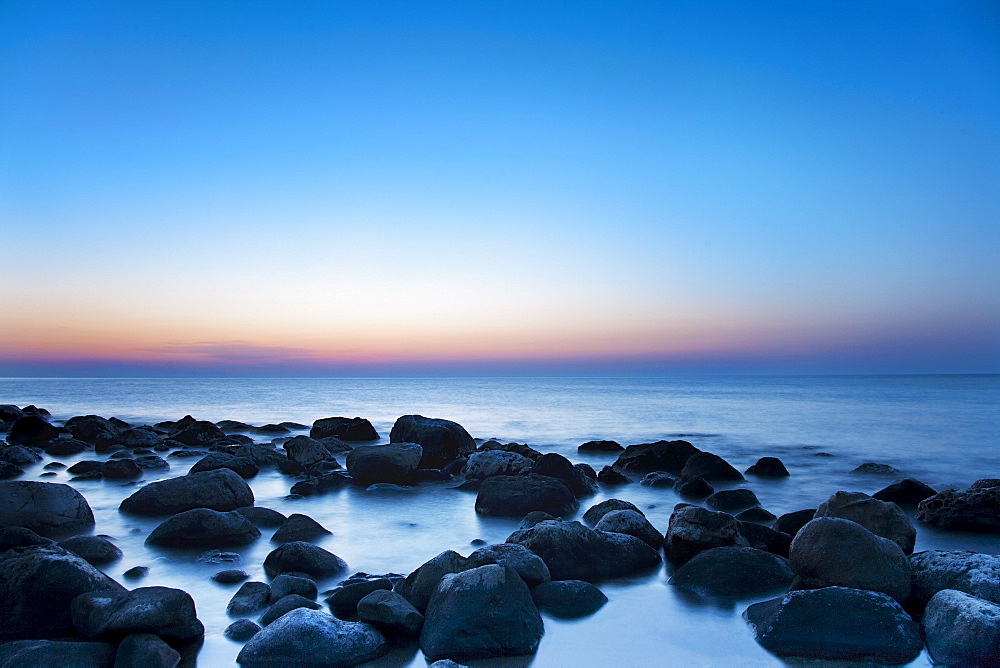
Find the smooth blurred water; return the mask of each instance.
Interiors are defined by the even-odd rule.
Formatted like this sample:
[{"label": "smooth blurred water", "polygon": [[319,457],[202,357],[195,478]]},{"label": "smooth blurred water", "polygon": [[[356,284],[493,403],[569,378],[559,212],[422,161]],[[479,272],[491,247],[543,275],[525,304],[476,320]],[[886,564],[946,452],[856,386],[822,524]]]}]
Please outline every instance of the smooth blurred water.
[{"label": "smooth blurred water", "polygon": [[[792,474],[788,479],[748,481],[764,507],[777,514],[815,506],[840,489],[871,493],[900,477],[914,477],[936,488],[967,485],[980,477],[1000,477],[1000,376],[866,376],[820,377],[307,379],[0,379],[0,402],[48,407],[57,421],[88,412],[140,424],[190,415],[213,421],[232,419],[254,424],[289,421],[307,424],[326,416],[361,416],[370,419],[385,441],[397,416],[412,413],[458,420],[474,437],[524,442],[541,451],[555,451],[598,468],[615,460],[613,455],[579,455],[575,447],[590,439],[611,439],[626,444],[681,437],[723,457],[742,470],[764,455],[779,456]],[[670,665],[781,665],[779,661],[759,648],[739,615],[751,601],[732,603],[691,600],[668,585],[666,569],[648,576],[602,584],[610,602],[595,615],[579,621],[546,620],[546,633],[532,666]],[[285,500],[293,479],[271,472],[250,481],[259,505],[311,515],[334,533],[319,544],[346,559],[352,571],[407,573],[446,548],[469,554],[473,538],[502,543],[518,521],[476,516],[473,495],[439,484],[402,491],[373,492],[354,488],[319,497]],[[75,483],[94,508],[98,533],[111,535],[127,556],[105,571],[117,579],[132,565],[150,565],[150,575],[138,584],[181,587],[192,594],[208,633],[198,661],[204,666],[231,665],[240,646],[220,636],[228,622],[224,607],[235,589],[210,582],[210,575],[229,566],[198,563],[199,552],[147,548],[142,541],[159,521],[119,515],[116,507],[133,486],[101,481]],[[678,497],[670,490],[633,485],[604,489],[580,508],[613,496],[635,502],[662,532]],[[944,548],[1000,553],[1000,539],[985,534],[935,531],[918,525],[917,549]],[[272,547],[267,534],[255,544],[240,551],[240,567],[263,581],[262,560]],[[388,666],[425,664],[415,645],[371,664]],[[901,474],[887,476],[850,473],[859,464],[872,461],[896,466]],[[183,474],[195,460],[170,459],[172,470],[144,478],[144,482]],[[41,463],[27,471],[26,478],[38,479]],[[88,452],[63,463],[94,456]],[[62,472],[48,480],[67,481]],[[923,654],[915,664],[929,663]],[[503,664],[524,665],[524,659]]]}]

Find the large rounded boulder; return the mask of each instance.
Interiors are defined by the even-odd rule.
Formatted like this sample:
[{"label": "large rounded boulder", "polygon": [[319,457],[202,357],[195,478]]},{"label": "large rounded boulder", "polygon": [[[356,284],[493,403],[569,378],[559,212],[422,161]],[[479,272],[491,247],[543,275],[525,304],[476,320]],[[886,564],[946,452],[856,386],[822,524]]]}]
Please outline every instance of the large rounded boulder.
[{"label": "large rounded boulder", "polygon": [[139,489],[120,503],[120,510],[127,513],[150,516],[172,515],[196,508],[206,508],[222,512],[231,511],[241,507],[254,505],[253,491],[242,477],[228,468],[205,471],[151,483]]},{"label": "large rounded boulder", "polygon": [[358,417],[351,418],[341,417],[331,417],[317,420],[313,423],[309,436],[314,439],[320,439],[334,437],[344,441],[371,441],[378,440],[380,436],[368,420]]},{"label": "large rounded boulder", "polygon": [[924,606],[937,592],[948,589],[961,591],[985,600],[1000,604],[1000,555],[985,554],[968,551],[929,550],[912,554],[909,558],[911,573],[913,602],[919,606]]},{"label": "large rounded boulder", "polygon": [[41,415],[27,414],[14,421],[7,436],[7,440],[10,445],[19,445],[44,447],[52,440],[57,438],[62,434],[67,433],[66,429],[56,427],[48,423]]},{"label": "large rounded boulder", "polygon": [[700,451],[689,442],[681,440],[673,441],[660,441],[653,443],[629,445],[619,456],[612,466],[616,469],[638,473],[647,473],[655,471],[664,471],[674,474],[680,474],[689,458]]},{"label": "large rounded boulder", "polygon": [[938,592],[928,603],[923,618],[928,652],[936,665],[959,666],[1000,666],[1000,605],[959,591],[946,589]]},{"label": "large rounded boulder", "polygon": [[745,476],[721,457],[712,453],[704,452],[698,452],[689,458],[680,472],[681,476],[696,476],[708,481],[743,481]]},{"label": "large rounded boulder", "polygon": [[1000,529],[1000,485],[962,490],[946,490],[925,499],[918,504],[917,520],[947,529],[996,530]]},{"label": "large rounded boulder", "polygon": [[375,483],[414,484],[417,480],[416,473],[423,454],[423,449],[419,444],[399,442],[386,445],[357,446],[348,453],[346,460],[347,471],[360,485],[369,485]]},{"label": "large rounded boulder", "polygon": [[531,474],[551,477],[561,481],[578,499],[593,495],[597,490],[596,481],[591,479],[584,473],[573,465],[568,459],[557,453],[547,453],[538,458],[531,469]]},{"label": "large rounded boulder", "polygon": [[269,577],[275,577],[281,573],[292,572],[298,572],[317,578],[324,578],[334,576],[346,570],[347,564],[336,555],[320,547],[304,541],[295,541],[281,545],[267,555],[263,564],[265,572]]},{"label": "large rounded boulder", "polygon": [[662,546],[663,536],[649,521],[646,517],[636,510],[626,509],[621,509],[608,512],[603,515],[594,528],[598,531],[612,532],[630,535],[640,539],[654,549],[658,550]]},{"label": "large rounded boulder", "polygon": [[365,623],[343,621],[326,613],[306,608],[297,608],[280,617],[253,636],[237,655],[237,662],[242,666],[268,668],[276,666],[351,666],[376,658],[386,650],[386,639],[373,627]]},{"label": "large rounded boulder", "polygon": [[698,506],[685,505],[678,508],[671,514],[663,544],[665,554],[673,563],[682,564],[700,552],[712,548],[732,546],[748,546],[748,542],[741,534],[738,521],[728,513],[707,510]]},{"label": "large rounded boulder", "polygon": [[474,452],[476,448],[475,442],[469,433],[459,424],[449,420],[425,417],[418,415],[404,415],[397,419],[390,433],[390,443],[416,443],[423,447],[423,453],[419,468],[428,468],[439,469],[460,456]]},{"label": "large rounded boulder", "polygon": [[861,525],[877,535],[896,542],[906,554],[912,553],[917,532],[906,515],[895,503],[880,501],[860,492],[838,491],[818,507],[814,517],[834,517],[850,520]]},{"label": "large rounded boulder", "polygon": [[426,609],[432,595],[441,579],[448,574],[463,572],[473,567],[469,560],[452,550],[447,550],[429,560],[413,571],[401,582],[394,589],[405,598],[417,609],[422,612]]},{"label": "large rounded boulder", "polygon": [[117,642],[134,633],[152,633],[166,640],[185,641],[204,635],[204,627],[197,617],[194,601],[188,593],[178,589],[159,586],[138,588],[131,591],[99,591],[82,594],[73,600],[71,608],[74,627],[87,640]]},{"label": "large rounded boulder", "polygon": [[528,472],[534,464],[532,460],[518,453],[498,450],[476,451],[470,454],[463,468],[462,473],[466,478],[479,480],[498,475],[518,475]]},{"label": "large rounded boulder", "polygon": [[750,547],[719,547],[700,552],[678,569],[669,581],[673,585],[686,588],[710,596],[736,598],[755,598],[787,590],[795,576],[788,560],[777,555]]},{"label": "large rounded boulder", "polygon": [[35,481],[2,481],[0,485],[0,525],[18,526],[27,528],[40,535],[52,538],[60,538],[89,531],[95,524],[93,512],[83,495],[68,485]]},{"label": "large rounded boulder", "polygon": [[169,547],[226,547],[247,545],[259,538],[262,534],[253,523],[243,515],[235,511],[221,512],[205,508],[196,508],[175,515],[166,520],[154,529],[146,539],[147,544]]},{"label": "large rounded boulder", "polygon": [[475,504],[475,511],[481,515],[492,516],[521,517],[533,511],[542,511],[554,516],[567,516],[576,510],[578,503],[575,495],[562,481],[548,476],[530,474],[517,476],[493,476],[482,481]]}]

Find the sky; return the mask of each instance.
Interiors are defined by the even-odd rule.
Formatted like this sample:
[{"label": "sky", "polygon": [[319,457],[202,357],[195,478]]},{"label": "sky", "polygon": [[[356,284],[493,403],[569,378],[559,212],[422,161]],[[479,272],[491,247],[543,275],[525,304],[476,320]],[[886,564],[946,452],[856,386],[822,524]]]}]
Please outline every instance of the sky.
[{"label": "sky", "polygon": [[286,1],[0,0],[0,375],[293,375],[796,373],[1000,373],[1000,7],[992,2],[860,1],[612,2]]}]

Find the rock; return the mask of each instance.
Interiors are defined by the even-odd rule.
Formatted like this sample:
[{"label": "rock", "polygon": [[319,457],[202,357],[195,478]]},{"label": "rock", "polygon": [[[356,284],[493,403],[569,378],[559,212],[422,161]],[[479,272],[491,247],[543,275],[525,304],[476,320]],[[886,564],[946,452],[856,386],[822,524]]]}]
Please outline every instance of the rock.
[{"label": "rock", "polygon": [[596,482],[592,480],[578,469],[566,458],[556,453],[547,453],[538,458],[532,467],[531,474],[535,475],[552,477],[562,482],[574,495],[578,499],[592,496],[597,490]]},{"label": "rock", "polygon": [[162,436],[147,428],[139,427],[121,431],[117,439],[125,447],[134,449],[139,448],[153,448],[161,444],[163,440]]},{"label": "rock", "polygon": [[347,470],[358,484],[366,486],[380,482],[396,484],[414,484],[416,480],[415,475],[423,454],[423,449],[419,444],[404,442],[398,442],[387,445],[359,446],[348,453],[346,460]]},{"label": "rock", "polygon": [[557,520],[562,519],[541,511],[532,511],[524,516],[518,526],[518,529],[525,529],[530,528],[540,522],[547,520]]},{"label": "rock", "polygon": [[570,515],[577,509],[577,500],[571,490],[561,481],[548,476],[530,474],[518,476],[494,476],[483,480],[478,493],[475,506],[476,512],[480,515],[518,517],[533,511],[543,511],[556,516]]},{"label": "rock", "polygon": [[613,452],[621,452],[626,449],[615,441],[607,440],[599,440],[595,441],[589,441],[578,446],[578,452],[584,453],[589,452],[598,452],[602,453]]},{"label": "rock", "polygon": [[297,572],[320,578],[331,577],[346,570],[347,566],[345,562],[334,554],[308,542],[296,541],[283,544],[268,554],[263,565],[266,574],[272,578],[282,573],[289,572]]},{"label": "rock", "polygon": [[77,596],[88,592],[121,591],[123,587],[78,556],[55,546],[34,546],[9,550],[0,557],[0,599],[3,603],[4,622],[0,627],[0,642],[14,640],[58,637],[74,634],[69,604]]},{"label": "rock", "polygon": [[206,508],[195,508],[174,515],[157,526],[146,539],[146,544],[168,547],[226,547],[247,545],[258,539],[262,534],[246,517],[234,511],[220,512]]},{"label": "rock", "polygon": [[24,470],[17,466],[8,462],[0,461],[0,480],[7,480],[19,477],[19,476],[24,474]]},{"label": "rock", "polygon": [[922,608],[937,592],[947,589],[958,590],[988,601],[1000,604],[1000,555],[985,554],[967,551],[954,551],[931,550],[912,554],[909,558],[912,587],[912,602]]},{"label": "rock", "polygon": [[780,657],[796,657],[837,661],[870,662],[878,664],[905,664],[916,658],[923,648],[919,628],[893,599],[883,594],[841,587],[828,587],[823,589],[790,592],[784,596],[752,605],[745,611],[744,616],[753,629],[756,639],[761,646]]},{"label": "rock", "polygon": [[413,571],[400,583],[394,589],[410,602],[419,611],[425,610],[438,584],[445,575],[462,572],[472,567],[468,560],[452,550],[448,550],[436,556]]},{"label": "rock", "polygon": [[270,586],[263,582],[252,581],[245,582],[233,596],[227,606],[227,614],[231,616],[241,616],[250,614],[263,608],[269,604],[270,598]]},{"label": "rock", "polygon": [[970,489],[985,489],[995,487],[1000,487],[1000,479],[996,478],[986,478],[975,481],[970,487]]},{"label": "rock", "polygon": [[83,452],[88,449],[88,444],[82,441],[71,438],[56,438],[49,441],[42,446],[46,453],[54,457],[69,456],[75,455]]},{"label": "rock", "polygon": [[106,419],[96,415],[74,416],[66,421],[63,427],[71,433],[73,438],[93,444],[102,439],[116,439],[119,434],[119,429]]},{"label": "rock", "polygon": [[880,463],[867,462],[860,465],[851,471],[851,473],[864,474],[889,475],[898,474],[899,470],[889,465]]},{"label": "rock", "polygon": [[423,454],[419,468],[442,468],[451,461],[463,455],[473,453],[476,448],[474,440],[462,426],[449,420],[429,418],[418,415],[404,415],[397,419],[390,433],[390,443],[401,442],[416,443],[422,446]]},{"label": "rock", "polygon": [[630,445],[620,454],[613,467],[619,470],[640,473],[646,473],[654,471],[664,471],[674,474],[680,474],[689,458],[700,451],[690,443],[682,440],[668,441],[660,441],[654,443]]},{"label": "rock", "polygon": [[918,503],[917,520],[948,529],[995,530],[1000,529],[1000,487],[971,488],[967,490],[945,490]]},{"label": "rock", "polygon": [[739,533],[748,546],[775,554],[784,557],[788,557],[789,549],[792,538],[787,534],[762,525],[737,519],[737,525]]},{"label": "rock", "polygon": [[797,534],[790,545],[789,556],[792,567],[805,588],[837,586],[881,592],[904,604],[910,595],[910,570],[906,556],[896,543],[876,535],[857,523],[840,518],[819,517],[806,524]]},{"label": "rock", "polygon": [[142,476],[142,470],[134,459],[112,459],[103,463],[101,470],[103,478],[108,479],[134,479]]},{"label": "rock", "polygon": [[288,459],[294,462],[298,463],[307,468],[321,462],[329,460],[334,460],[334,456],[330,452],[323,444],[312,438],[305,436],[297,436],[284,442],[283,447],[286,451]]},{"label": "rock", "polygon": [[78,475],[90,473],[95,471],[100,472],[104,462],[97,460],[81,460],[66,469],[67,473],[74,475]]},{"label": "rock", "polygon": [[106,539],[99,536],[76,536],[59,542],[58,546],[79,556],[92,565],[98,567],[105,566],[122,558],[123,554],[119,548]]},{"label": "rock", "polygon": [[289,516],[271,538],[271,542],[280,543],[299,541],[311,542],[332,533],[307,515],[299,514]]},{"label": "rock", "polygon": [[814,518],[816,509],[804,509],[784,514],[778,517],[772,525],[772,529],[788,534],[792,537],[806,524]]},{"label": "rock", "polygon": [[253,431],[263,434],[283,434],[291,432],[289,428],[281,424],[266,424],[262,426],[253,428]]},{"label": "rock", "polygon": [[762,477],[786,477],[790,475],[782,461],[775,457],[762,457],[745,471],[745,473]]},{"label": "rock", "polygon": [[538,609],[554,617],[570,619],[591,615],[601,608],[608,600],[601,590],[591,583],[579,580],[563,580],[544,583],[532,589],[532,596]]},{"label": "rock", "polygon": [[699,476],[692,476],[683,476],[674,484],[674,491],[679,495],[686,498],[695,499],[700,499],[705,498],[713,494],[715,490],[709,483]]},{"label": "rock", "polygon": [[339,417],[331,417],[317,420],[313,424],[309,436],[314,439],[320,439],[330,437],[336,437],[344,441],[373,441],[379,439],[379,435],[368,420],[357,417],[353,418]]},{"label": "rock", "polygon": [[772,513],[761,507],[755,506],[738,513],[736,517],[738,521],[757,523],[767,525],[776,520],[776,516]]},{"label": "rock", "polygon": [[534,461],[517,453],[498,450],[472,452],[462,470],[462,474],[467,478],[479,480],[498,475],[518,475],[528,472],[534,466]]},{"label": "rock", "polygon": [[180,664],[181,655],[158,636],[150,633],[137,633],[129,635],[122,640],[118,647],[115,662],[115,668],[131,668],[139,666],[146,668],[174,668]]},{"label": "rock", "polygon": [[698,452],[690,457],[681,472],[681,476],[698,476],[707,481],[743,481],[744,477],[740,472],[722,458],[712,453]]},{"label": "rock", "polygon": [[74,599],[71,605],[73,625],[85,639],[116,642],[133,633],[153,633],[166,640],[186,640],[202,636],[205,628],[197,618],[194,602],[190,595],[179,589],[157,586],[137,588],[131,591],[97,591],[81,594]]},{"label": "rock", "polygon": [[212,576],[212,580],[221,584],[236,584],[249,580],[250,574],[245,571],[237,569],[229,569],[218,572]]},{"label": "rock", "polygon": [[383,577],[376,577],[366,578],[349,579],[333,590],[329,597],[324,600],[336,616],[343,617],[351,616],[356,614],[359,601],[372,592],[379,590],[391,590],[394,586],[390,579]]},{"label": "rock", "polygon": [[291,493],[306,496],[317,495],[339,490],[351,483],[353,479],[338,472],[331,472],[320,476],[311,476],[294,484],[290,491]]},{"label": "rock", "polygon": [[301,608],[305,608],[318,611],[321,607],[318,603],[305,597],[295,594],[288,594],[278,600],[269,607],[262,616],[260,620],[260,624],[265,627],[284,615],[293,610]]},{"label": "rock", "polygon": [[7,668],[53,668],[58,666],[88,668],[113,668],[116,650],[115,645],[108,643],[59,641],[46,640],[22,640],[0,644],[0,666]]},{"label": "rock", "polygon": [[6,440],[11,445],[19,445],[41,447],[45,447],[50,440],[57,439],[62,433],[68,433],[67,430],[52,426],[42,417],[38,415],[25,415],[12,423]]},{"label": "rock", "polygon": [[251,460],[259,469],[277,467],[281,467],[290,463],[286,455],[272,447],[256,444],[239,446],[233,454],[234,456]]},{"label": "rock", "polygon": [[923,619],[928,652],[936,665],[961,666],[1000,666],[1000,605],[970,595],[961,591],[946,589],[935,594],[926,607]]},{"label": "rock", "polygon": [[223,633],[226,638],[238,642],[245,642],[256,635],[262,629],[259,625],[248,619],[239,619],[227,626]]},{"label": "rock", "polygon": [[417,635],[423,626],[424,618],[422,614],[402,596],[392,591],[382,589],[371,592],[357,603],[357,613],[360,620],[380,627],[384,627],[404,635]]},{"label": "rock", "polygon": [[511,567],[492,564],[455,574],[446,575],[435,590],[428,606],[419,646],[430,660],[444,658],[488,658],[531,654],[536,651],[544,631],[543,623],[527,587]]},{"label": "rock", "polygon": [[575,579],[593,581],[609,578],[629,576],[644,571],[661,563],[658,553],[641,540],[630,535],[593,530],[578,522],[544,521],[529,529],[514,531],[506,542],[521,544],[542,558],[549,569],[552,579],[557,580]]},{"label": "rock", "polygon": [[787,559],[755,548],[734,546],[714,548],[700,552],[680,567],[669,581],[673,585],[683,587],[709,596],[733,598],[756,598],[787,590],[796,576]]},{"label": "rock", "polygon": [[652,487],[660,487],[673,488],[677,481],[677,479],[665,472],[659,471],[647,473],[640,481],[641,485]]},{"label": "rock", "polygon": [[316,600],[318,593],[317,586],[315,582],[308,578],[286,574],[281,574],[274,578],[271,583],[271,588],[270,601],[275,602],[284,597],[293,594],[312,600]]},{"label": "rock", "polygon": [[138,515],[171,515],[198,508],[206,508],[222,512],[231,511],[240,507],[253,505],[254,501],[253,493],[245,481],[236,473],[228,469],[220,469],[211,471],[196,473],[151,483],[139,489],[120,503],[120,511]]},{"label": "rock", "polygon": [[876,500],[863,493],[838,491],[816,509],[815,517],[836,517],[856,522],[879,536],[895,541],[907,555],[912,553],[916,536],[916,531],[903,511],[895,504]]},{"label": "rock", "polygon": [[32,465],[42,460],[42,457],[34,451],[24,446],[11,446],[7,447],[0,447],[0,460],[16,466],[25,466]]},{"label": "rock", "polygon": [[483,547],[470,554],[466,563],[472,568],[494,563],[512,567],[529,587],[533,587],[537,585],[551,580],[551,576],[545,562],[536,554],[522,545],[510,543],[503,543]]},{"label": "rock", "polygon": [[610,466],[604,466],[597,475],[597,482],[609,485],[620,485],[629,484],[633,481],[625,475],[619,472]]},{"label": "rock", "polygon": [[52,545],[55,543],[51,539],[45,538],[27,528],[15,526],[0,526],[0,553],[16,547],[45,546]]},{"label": "rock", "polygon": [[642,511],[636,506],[630,502],[614,498],[606,500],[594,505],[585,512],[582,518],[587,525],[594,526],[608,513],[619,510],[633,510],[641,515]]},{"label": "rock", "polygon": [[915,505],[927,498],[936,494],[935,490],[921,482],[908,478],[892,484],[873,494],[873,498],[886,502],[892,502],[901,505]]},{"label": "rock", "polygon": [[340,665],[344,666],[355,665],[376,658],[385,651],[385,638],[373,627],[364,623],[342,621],[323,612],[299,607],[280,617],[251,638],[237,656],[237,662],[242,666],[266,668],[278,666]]},{"label": "rock", "polygon": [[246,506],[235,510],[259,527],[270,528],[278,527],[287,520],[286,516],[279,512],[269,508],[257,506]]},{"label": "rock", "polygon": [[216,470],[225,468],[233,471],[245,479],[254,478],[259,472],[259,468],[250,458],[240,457],[225,453],[212,452],[208,454],[193,465],[188,474]]},{"label": "rock", "polygon": [[135,458],[135,462],[143,471],[150,470],[166,470],[170,468],[169,463],[161,457],[154,455],[149,455],[147,456],[140,456]]},{"label": "rock", "polygon": [[671,561],[678,564],[683,564],[699,552],[712,548],[734,546],[747,546],[747,542],[740,532],[737,520],[727,513],[710,511],[697,506],[684,506],[675,510],[670,517],[668,528],[664,538],[664,552]]},{"label": "rock", "polygon": [[149,567],[143,566],[136,566],[127,570],[123,573],[122,577],[128,580],[136,580],[144,578],[149,573]]},{"label": "rock", "polygon": [[85,498],[76,490],[66,484],[19,480],[0,482],[0,525],[22,526],[46,537],[61,538],[89,531],[95,524],[93,513]]},{"label": "rock", "polygon": [[11,423],[24,416],[24,412],[17,406],[8,404],[0,405],[0,421],[8,423]]},{"label": "rock", "polygon": [[739,489],[723,490],[714,493],[706,499],[706,504],[709,509],[731,513],[737,512],[755,506],[759,506],[759,502],[756,496],[752,490],[744,488]]},{"label": "rock", "polygon": [[604,515],[595,526],[596,530],[630,535],[640,539],[655,550],[659,550],[663,540],[663,535],[649,522],[645,516],[635,510],[628,509],[612,510]]},{"label": "rock", "polygon": [[214,441],[227,438],[223,431],[208,421],[203,421],[191,420],[170,433],[170,438],[183,444],[189,446],[202,446],[209,445]]}]

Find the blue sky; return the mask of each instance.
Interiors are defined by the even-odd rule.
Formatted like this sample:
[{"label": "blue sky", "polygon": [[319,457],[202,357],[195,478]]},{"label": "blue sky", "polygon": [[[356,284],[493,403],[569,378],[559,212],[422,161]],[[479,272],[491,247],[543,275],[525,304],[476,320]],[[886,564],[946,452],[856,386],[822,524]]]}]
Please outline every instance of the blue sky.
[{"label": "blue sky", "polygon": [[0,276],[12,289],[0,298],[0,373],[66,372],[337,373],[479,370],[822,372],[1000,372],[1000,10],[993,3],[907,2],[603,2],[241,2],[0,2],[0,225],[8,242]]}]

